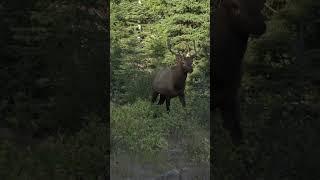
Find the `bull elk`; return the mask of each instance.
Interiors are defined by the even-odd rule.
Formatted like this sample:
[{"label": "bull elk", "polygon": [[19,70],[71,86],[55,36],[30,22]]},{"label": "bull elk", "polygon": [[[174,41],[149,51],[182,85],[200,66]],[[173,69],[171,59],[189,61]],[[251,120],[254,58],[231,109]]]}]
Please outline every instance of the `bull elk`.
[{"label": "bull elk", "polygon": [[239,92],[241,88],[241,84],[243,72],[243,58],[247,49],[249,36],[257,38],[266,32],[266,18],[263,14],[262,11],[265,5],[265,0],[223,0],[215,12],[216,16],[213,32],[213,36],[214,42],[213,47],[215,54],[213,62],[211,66],[213,70],[213,110],[219,109],[223,120],[223,127],[230,132],[233,143],[238,145],[238,144],[242,143],[242,129],[240,124],[241,120],[240,96]]},{"label": "bull elk", "polygon": [[170,109],[170,99],[178,96],[181,103],[184,108],[186,106],[185,97],[185,83],[188,73],[192,73],[193,69],[192,65],[193,61],[197,54],[196,48],[195,41],[193,41],[194,45],[194,52],[192,55],[189,46],[187,53],[175,52],[171,49],[171,45],[168,40],[168,48],[171,53],[175,55],[176,65],[160,70],[155,76],[152,85],[152,103],[154,103],[160,94],[160,99],[157,105],[162,105],[166,100],[166,108],[169,113]]}]

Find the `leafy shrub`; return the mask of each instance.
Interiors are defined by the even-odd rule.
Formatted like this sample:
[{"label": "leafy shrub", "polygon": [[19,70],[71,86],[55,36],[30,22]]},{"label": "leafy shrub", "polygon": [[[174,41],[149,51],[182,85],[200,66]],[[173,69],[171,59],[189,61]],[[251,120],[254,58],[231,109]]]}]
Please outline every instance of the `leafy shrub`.
[{"label": "leafy shrub", "polygon": [[106,124],[92,120],[89,124],[75,135],[68,137],[64,135],[59,136],[59,138],[50,138],[38,145],[30,146],[26,148],[19,148],[19,146],[9,142],[0,143],[0,174],[3,179],[36,179],[75,179],[79,178],[88,179],[94,179],[101,178],[107,174],[107,145],[108,141]]},{"label": "leafy shrub", "polygon": [[150,103],[142,100],[137,100],[135,103],[111,108],[111,142],[113,146],[112,148],[117,148],[125,146],[131,151],[138,152],[143,152],[150,153],[155,152],[167,147],[167,141],[165,138],[168,133],[168,128],[167,124],[169,123],[164,117],[168,116],[164,114],[164,112],[157,111],[153,109]]},{"label": "leafy shrub", "polygon": [[[198,108],[204,108],[204,105],[208,102],[202,101],[193,101],[192,97],[188,103],[188,106],[184,109],[177,98],[172,99],[171,112],[167,114],[164,106],[151,105],[151,103],[141,100],[139,100],[132,104],[128,104],[120,106],[115,106],[111,108],[111,135],[112,151],[115,153],[121,151],[128,151],[143,154],[150,154],[166,150],[169,148],[168,140],[173,137],[177,138],[181,142],[184,149],[194,160],[206,161],[209,160],[209,147],[208,132],[201,125],[201,118],[205,118],[209,119],[209,117],[204,117],[202,110],[198,109],[192,111],[191,104],[201,102]],[[209,111],[209,106],[206,106],[207,114]]]}]

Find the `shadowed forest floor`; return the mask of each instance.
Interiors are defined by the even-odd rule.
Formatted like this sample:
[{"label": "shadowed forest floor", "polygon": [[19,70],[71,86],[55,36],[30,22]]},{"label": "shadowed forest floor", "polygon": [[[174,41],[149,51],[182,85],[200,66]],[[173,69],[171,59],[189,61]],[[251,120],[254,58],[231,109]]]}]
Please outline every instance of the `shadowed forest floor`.
[{"label": "shadowed forest floor", "polygon": [[[181,178],[186,179],[195,179],[199,178],[204,179],[209,179],[210,172],[209,167],[209,128],[202,127],[208,119],[200,120],[198,115],[195,110],[188,113],[189,108],[193,101],[189,102],[186,109],[181,108],[177,98],[172,102],[173,106],[172,110],[168,115],[164,106],[152,105],[151,107],[149,102],[139,100],[131,105],[120,106],[113,109],[111,126],[113,127],[111,134],[112,139],[120,141],[121,136],[123,144],[114,142],[113,151],[111,154],[111,179],[155,179],[168,178],[177,179]],[[138,113],[134,110],[140,110]],[[130,116],[125,114],[130,113]],[[208,109],[208,107],[201,110]]]},{"label": "shadowed forest floor", "polygon": [[110,164],[111,166],[111,174],[110,178],[113,180],[131,179],[136,180],[147,180],[151,179],[155,180],[166,179],[166,178],[174,180],[194,180],[198,179],[205,180],[210,180],[210,168],[208,163],[196,163],[189,160],[187,156],[183,152],[183,150],[176,139],[172,138],[170,143],[171,145],[170,149],[159,153],[154,161],[150,162],[145,162],[137,156],[124,153],[111,158]]}]

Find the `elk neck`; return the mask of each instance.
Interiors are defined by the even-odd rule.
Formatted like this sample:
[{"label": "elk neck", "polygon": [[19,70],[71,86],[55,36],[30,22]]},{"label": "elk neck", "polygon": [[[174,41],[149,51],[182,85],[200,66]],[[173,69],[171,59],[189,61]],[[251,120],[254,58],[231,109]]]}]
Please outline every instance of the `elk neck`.
[{"label": "elk neck", "polygon": [[187,77],[187,72],[185,72],[181,64],[176,64],[178,65],[174,66],[173,70],[174,72],[173,81],[175,89],[183,89],[185,86],[185,81]]}]

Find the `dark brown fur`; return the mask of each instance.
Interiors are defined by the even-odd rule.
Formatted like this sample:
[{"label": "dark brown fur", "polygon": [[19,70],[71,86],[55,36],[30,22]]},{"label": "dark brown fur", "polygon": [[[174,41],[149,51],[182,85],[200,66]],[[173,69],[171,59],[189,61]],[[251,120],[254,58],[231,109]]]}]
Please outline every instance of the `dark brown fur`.
[{"label": "dark brown fur", "polygon": [[237,144],[242,140],[242,131],[240,125],[241,117],[240,113],[239,90],[241,85],[242,69],[242,60],[246,50],[249,35],[254,35],[258,37],[264,33],[266,29],[265,20],[261,12],[265,0],[223,0],[221,4],[217,9],[215,23],[213,29],[214,58],[213,61],[213,87],[214,109],[219,108],[222,116],[224,128],[229,130],[234,143]]},{"label": "dark brown fur", "polygon": [[170,111],[170,99],[178,96],[183,107],[185,107],[186,104],[185,99],[185,92],[184,94],[185,87],[185,83],[187,76],[187,74],[192,72],[194,70],[193,69],[192,65],[195,54],[191,55],[190,56],[188,52],[187,55],[183,55],[178,53],[175,53],[169,48],[171,52],[175,54],[176,60],[176,65],[172,67],[168,68],[166,68],[158,72],[155,77],[152,84],[152,103],[154,103],[159,95],[160,95],[160,99],[158,103],[158,105],[162,105],[165,101],[166,103],[166,107],[167,111]]}]

